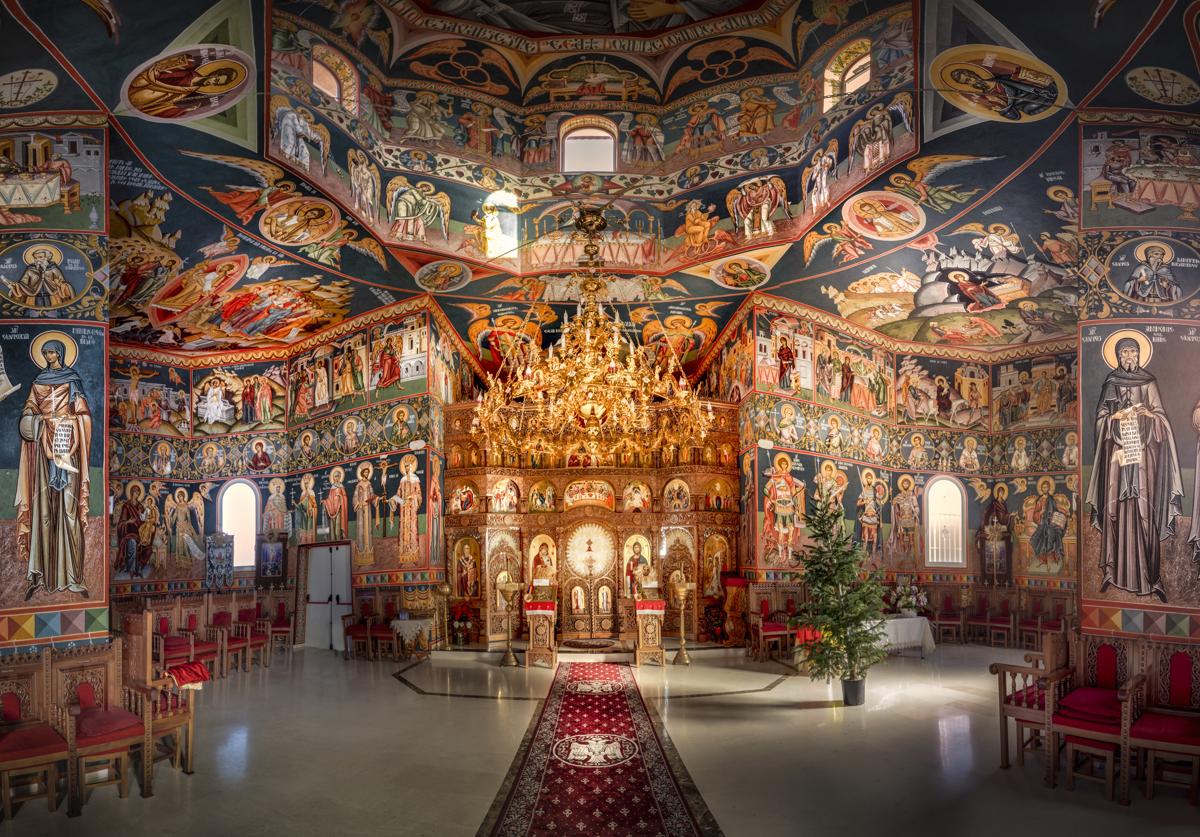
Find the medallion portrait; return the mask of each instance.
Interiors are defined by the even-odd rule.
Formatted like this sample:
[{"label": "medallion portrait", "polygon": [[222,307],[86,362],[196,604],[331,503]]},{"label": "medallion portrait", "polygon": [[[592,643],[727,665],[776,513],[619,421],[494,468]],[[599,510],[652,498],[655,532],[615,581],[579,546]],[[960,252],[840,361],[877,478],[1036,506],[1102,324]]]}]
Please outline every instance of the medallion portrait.
[{"label": "medallion portrait", "polygon": [[124,105],[145,120],[165,122],[191,121],[218,113],[234,105],[248,93],[254,73],[254,60],[242,51],[223,44],[201,44],[156,57],[138,67],[127,79],[123,88]]},{"label": "medallion portrait", "polygon": [[853,231],[872,239],[886,241],[898,240],[915,236],[923,230],[926,222],[924,211],[911,199],[904,195],[880,191],[869,191],[853,196],[842,207],[843,220]]},{"label": "medallion portrait", "polygon": [[1049,66],[1031,55],[1005,47],[987,44],[966,44],[946,50],[935,57],[929,70],[932,84],[942,97],[953,106],[982,119],[1005,122],[1032,122],[1054,115],[1066,101],[1067,91],[1063,78]]},{"label": "medallion portrait", "polygon": [[13,244],[0,252],[0,295],[20,306],[42,310],[61,308],[77,300],[86,292],[92,281],[93,271],[91,263],[87,256],[72,245],[56,240],[37,239]]},{"label": "medallion portrait", "polygon": [[335,230],[341,222],[341,213],[335,205],[321,198],[297,196],[282,201],[267,209],[259,219],[259,229],[263,236],[275,244],[292,247],[309,245],[321,241]]},{"label": "medallion portrait", "polygon": [[1130,240],[1113,250],[1108,257],[1106,274],[1110,285],[1119,295],[1139,305],[1159,308],[1186,302],[1200,290],[1200,254],[1180,239],[1168,240],[1149,237]]}]

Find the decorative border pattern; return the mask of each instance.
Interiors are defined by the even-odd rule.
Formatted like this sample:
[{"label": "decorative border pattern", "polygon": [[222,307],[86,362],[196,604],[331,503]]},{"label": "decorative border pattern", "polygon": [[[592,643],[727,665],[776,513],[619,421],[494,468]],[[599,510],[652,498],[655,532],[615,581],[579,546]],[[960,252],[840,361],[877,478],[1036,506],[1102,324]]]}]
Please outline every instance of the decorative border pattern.
[{"label": "decorative border pattern", "polygon": [[1112,606],[1084,600],[1081,609],[1081,627],[1086,633],[1139,638],[1159,638],[1200,643],[1200,613],[1194,612],[1164,611],[1132,607]]},{"label": "decorative border pattern", "polygon": [[109,608],[105,606],[56,611],[44,611],[0,616],[0,655],[15,653],[23,646],[33,644],[42,645],[49,642],[62,642],[67,640],[94,641],[107,638],[109,631]]}]

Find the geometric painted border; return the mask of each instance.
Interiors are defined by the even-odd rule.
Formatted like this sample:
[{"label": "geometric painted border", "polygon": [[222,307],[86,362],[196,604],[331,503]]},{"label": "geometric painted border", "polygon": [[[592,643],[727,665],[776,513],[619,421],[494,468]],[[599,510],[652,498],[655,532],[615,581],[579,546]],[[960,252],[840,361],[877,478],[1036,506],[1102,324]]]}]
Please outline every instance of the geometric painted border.
[{"label": "geometric painted border", "polygon": [[1178,641],[1200,643],[1200,613],[1193,613],[1091,604],[1085,602],[1081,608],[1081,628],[1086,633],[1104,635],[1168,639]]},{"label": "geometric painted border", "polygon": [[413,571],[396,571],[354,574],[352,580],[353,587],[369,587],[389,585],[419,585],[440,584],[445,578],[444,569],[438,568]]},{"label": "geometric painted border", "polygon": [[107,638],[109,630],[109,610],[106,606],[58,611],[47,611],[10,615],[0,615],[0,655],[15,653],[22,648],[67,641],[81,641],[86,642],[99,638]]}]

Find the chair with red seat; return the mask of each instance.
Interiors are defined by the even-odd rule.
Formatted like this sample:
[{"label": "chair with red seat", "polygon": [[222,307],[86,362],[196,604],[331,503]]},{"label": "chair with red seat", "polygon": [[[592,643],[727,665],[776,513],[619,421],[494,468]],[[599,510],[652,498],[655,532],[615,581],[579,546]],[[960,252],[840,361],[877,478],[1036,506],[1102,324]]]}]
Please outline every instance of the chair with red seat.
[{"label": "chair with red seat", "polygon": [[1068,662],[1068,646],[1055,635],[1048,635],[1043,653],[1026,655],[1026,664],[1022,666],[1004,663],[992,663],[989,668],[990,674],[997,675],[1000,725],[1000,765],[1003,770],[1009,768],[1009,719],[1014,722],[1018,740],[1017,763],[1023,766],[1025,753],[1042,747],[1046,721],[1046,700],[1044,684],[1047,674],[1062,669]]},{"label": "chair with red seat", "polygon": [[290,653],[293,645],[292,634],[292,616],[288,611],[285,596],[281,595],[274,602],[273,610],[269,609],[265,612],[270,614],[269,633],[272,650],[270,654],[274,655],[275,646],[279,645],[285,652]]},{"label": "chair with red seat", "polygon": [[[1119,691],[1132,688],[1138,667],[1138,646],[1133,640],[1091,635],[1074,635],[1069,666],[1046,675],[1046,731],[1049,748],[1046,769],[1046,782],[1051,788],[1055,785],[1060,744],[1066,736],[1107,744],[1122,745],[1122,704]],[[1123,748],[1116,753],[1115,766],[1125,775],[1129,752]],[[1121,784],[1127,783],[1127,776],[1123,776]]]},{"label": "chair with red seat", "polygon": [[992,614],[992,607],[988,594],[982,593],[976,599],[974,608],[965,614],[964,627],[966,641],[976,641],[987,644]]},{"label": "chair with red seat", "polygon": [[146,612],[152,613],[152,628],[153,658],[163,666],[193,661],[194,655],[193,635],[180,631],[179,616],[179,604],[176,596],[160,599],[151,599],[146,602]]},{"label": "chair with red seat", "polygon": [[1041,652],[1043,638],[1046,633],[1055,633],[1065,639],[1068,622],[1067,607],[1067,600],[1060,597],[1029,595],[1028,606],[1020,610],[1017,623],[1018,637],[1020,647]]},{"label": "chair with red seat", "polygon": [[247,626],[239,624],[236,619],[237,602],[234,594],[220,594],[210,598],[209,627],[218,633],[223,650],[223,663],[226,673],[240,668],[244,671],[249,671],[249,631]]},{"label": "chair with red seat", "polygon": [[[5,657],[0,668],[0,790],[5,823],[12,819],[14,802],[19,803],[45,798],[50,811],[57,810],[59,764],[68,762],[69,754],[66,728],[67,718],[62,709],[49,701],[47,691],[50,669],[49,649],[44,647],[35,653]],[[18,786],[27,792],[17,798],[13,796],[14,778],[24,779]],[[37,784],[44,789],[40,792],[32,792]]]},{"label": "chair with red seat", "polygon": [[[1200,804],[1200,646],[1192,644],[1152,643],[1146,649],[1146,669],[1122,697],[1122,727],[1127,733],[1124,743],[1127,752],[1137,752],[1144,763],[1146,797],[1153,798],[1155,781],[1187,788],[1190,805]],[[1186,763],[1187,782],[1175,781],[1158,777],[1160,758],[1165,764]],[[1122,802],[1128,802],[1128,782],[1121,782]]]},{"label": "chair with red seat", "polygon": [[[90,788],[116,783],[123,799],[128,793],[132,750],[139,749],[142,755],[141,774],[142,797],[152,796],[152,734],[148,702],[140,690],[127,687],[122,682],[122,641],[119,637],[106,644],[51,650],[50,699],[71,717],[66,725],[68,749],[69,816],[78,816]],[[88,770],[99,765],[106,769],[108,778],[92,783],[87,782]]]},{"label": "chair with red seat", "polygon": [[952,640],[956,640],[961,643],[965,641],[965,612],[955,606],[953,594],[947,592],[943,597],[941,608],[933,614],[931,622],[937,632],[937,638],[939,643]]},{"label": "chair with red seat", "polygon": [[209,615],[211,611],[210,594],[198,595],[177,597],[182,633],[192,637],[194,650],[193,661],[204,663],[210,670],[213,677],[222,676],[228,669],[222,669],[224,658],[223,635],[211,627]]},{"label": "chair with red seat", "polygon": [[400,656],[401,640],[398,633],[391,628],[392,622],[400,615],[399,600],[399,593],[382,597],[382,612],[377,614],[369,629],[370,640],[373,646],[373,652],[376,658],[382,658],[385,648],[390,649],[393,660],[399,661]]},{"label": "chair with red seat", "polygon": [[374,605],[374,598],[370,596],[363,596],[358,599],[358,613],[348,613],[342,615],[344,642],[344,659],[351,659],[357,656],[360,646],[368,659],[372,659],[372,646],[370,630],[375,620]]},{"label": "chair with red seat", "polygon": [[989,609],[987,637],[989,645],[993,647],[999,644],[1006,648],[1010,646],[1016,638],[1016,613],[1012,607],[1012,601],[1010,596],[1000,596],[998,603]]},{"label": "chair with red seat", "polygon": [[257,601],[248,604],[239,598],[239,605],[237,611],[237,624],[245,627],[248,644],[247,656],[253,661],[253,657],[257,653],[260,666],[269,667],[271,654],[270,629],[269,621],[263,614]]}]

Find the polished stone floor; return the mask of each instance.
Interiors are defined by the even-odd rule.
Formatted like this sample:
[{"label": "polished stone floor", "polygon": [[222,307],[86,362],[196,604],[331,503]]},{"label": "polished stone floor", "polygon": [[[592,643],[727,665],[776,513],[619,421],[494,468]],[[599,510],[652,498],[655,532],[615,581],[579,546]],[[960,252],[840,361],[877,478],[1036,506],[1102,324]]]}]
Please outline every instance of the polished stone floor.
[{"label": "polished stone floor", "polygon": [[[1200,808],[1189,807],[1181,790],[1162,789],[1148,802],[1137,788],[1127,809],[1104,801],[1100,786],[1081,782],[1075,792],[1042,787],[1040,757],[1006,771],[999,770],[994,680],[985,669],[993,659],[1019,660],[1019,653],[945,645],[924,661],[915,656],[894,657],[871,670],[866,706],[850,709],[834,705],[832,688],[794,675],[777,663],[752,663],[735,651],[696,651],[692,667],[642,668],[635,673],[645,697],[662,717],[675,746],[726,835],[814,835],[1058,835],[1063,836],[1200,835]],[[15,835],[473,835],[483,820],[552,677],[548,670],[498,669],[495,655],[447,652],[409,668],[388,662],[345,662],[330,652],[310,652],[209,685],[200,698],[195,775],[186,778],[162,762],[156,768],[155,797],[119,799],[113,786],[95,790],[78,820],[47,812],[41,801],[28,804],[2,830]],[[563,654],[561,660],[595,659],[587,654]]]}]

